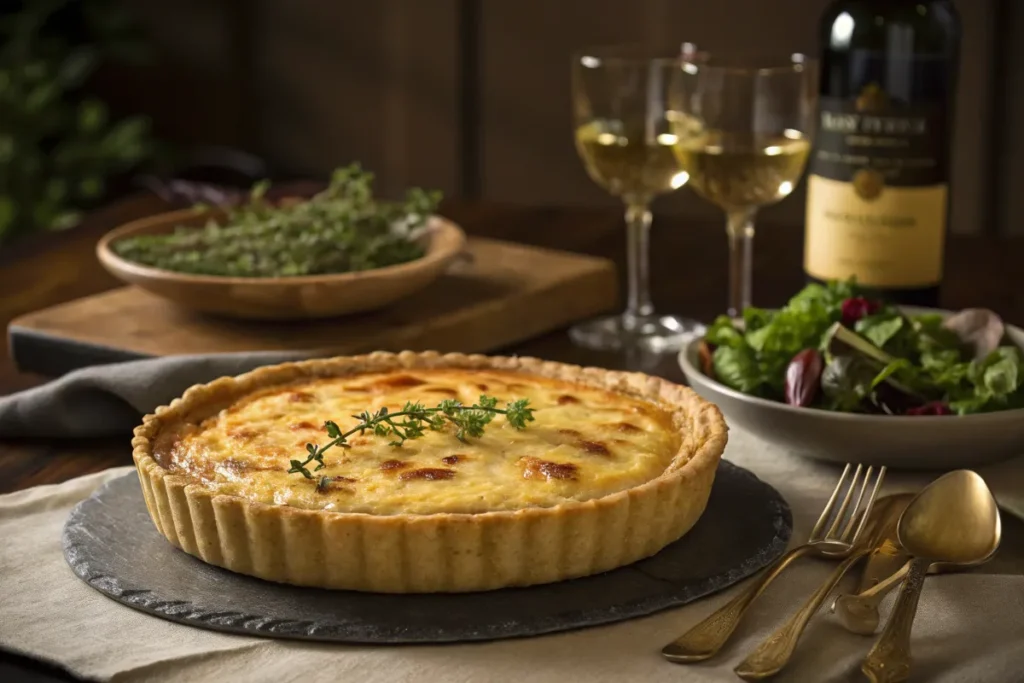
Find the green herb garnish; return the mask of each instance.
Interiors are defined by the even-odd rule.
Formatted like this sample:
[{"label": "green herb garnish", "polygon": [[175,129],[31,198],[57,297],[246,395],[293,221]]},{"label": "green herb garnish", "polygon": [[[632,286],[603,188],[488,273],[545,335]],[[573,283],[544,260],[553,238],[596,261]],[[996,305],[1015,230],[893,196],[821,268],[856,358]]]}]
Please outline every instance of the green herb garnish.
[{"label": "green herb garnish", "polygon": [[[288,473],[299,473],[309,479],[315,478],[307,466],[316,461],[313,472],[326,467],[323,458],[325,452],[335,446],[350,447],[347,443],[348,437],[368,431],[379,437],[393,436],[390,446],[401,447],[405,441],[422,437],[427,430],[440,431],[450,424],[456,429],[455,437],[464,442],[471,437],[480,437],[489,423],[498,415],[504,415],[511,426],[518,430],[524,429],[527,423],[534,420],[533,409],[528,406],[528,400],[524,399],[508,402],[505,408],[498,408],[498,398],[481,395],[477,403],[467,407],[454,399],[443,400],[435,407],[427,407],[419,403],[407,402],[400,411],[389,412],[386,406],[375,412],[368,411],[352,416],[360,422],[350,430],[343,432],[335,421],[326,421],[324,425],[328,435],[332,440],[322,445],[306,444],[307,456],[305,460],[291,460]],[[321,477],[317,488],[325,488],[330,481],[328,477]]]},{"label": "green herb garnish", "polygon": [[137,236],[116,241],[111,247],[117,254],[130,261],[171,271],[202,275],[263,278],[330,274],[368,270],[411,261],[424,256],[425,250],[420,238],[428,218],[435,211],[440,200],[440,193],[411,189],[402,203],[377,201],[372,194],[373,174],[364,171],[357,164],[334,171],[328,188],[309,199],[290,203],[273,204],[264,198],[270,184],[263,182],[254,187],[247,203],[229,210],[226,218],[219,221],[211,220],[203,227],[179,227],[171,234]]},{"label": "green herb garnish", "polygon": [[[740,322],[721,315],[709,329],[704,339],[713,349],[709,372],[719,381],[741,392],[765,398],[834,411],[921,415],[934,414],[965,414],[1024,408],[1024,352],[1006,337],[1003,323],[995,313],[982,309],[970,309],[946,318],[936,314],[910,314],[849,282],[833,282],[826,285],[810,284],[778,310],[747,308]],[[798,353],[819,352],[825,366],[819,377],[807,377],[811,365],[799,363]],[[808,390],[808,383],[817,383],[818,391]],[[797,392],[801,398],[812,397],[806,402],[793,398]],[[799,383],[802,392],[786,391],[791,389]]]}]

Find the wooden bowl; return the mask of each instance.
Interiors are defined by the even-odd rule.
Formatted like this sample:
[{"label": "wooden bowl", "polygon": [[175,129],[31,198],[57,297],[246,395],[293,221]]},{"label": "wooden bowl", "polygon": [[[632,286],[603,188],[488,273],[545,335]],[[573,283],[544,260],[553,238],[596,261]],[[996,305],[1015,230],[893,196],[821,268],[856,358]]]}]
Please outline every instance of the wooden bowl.
[{"label": "wooden bowl", "polygon": [[97,257],[106,270],[119,279],[190,309],[229,317],[259,320],[311,319],[332,317],[382,308],[425,287],[442,274],[455,256],[465,247],[465,235],[457,225],[439,216],[431,216],[425,237],[427,250],[424,256],[413,261],[366,271],[336,274],[270,278],[211,276],[180,273],[139,264],[120,257],[111,247],[112,243],[131,236],[169,233],[177,226],[200,226],[220,213],[188,209],[160,214],[130,222],[106,234],[99,242],[96,249]]}]

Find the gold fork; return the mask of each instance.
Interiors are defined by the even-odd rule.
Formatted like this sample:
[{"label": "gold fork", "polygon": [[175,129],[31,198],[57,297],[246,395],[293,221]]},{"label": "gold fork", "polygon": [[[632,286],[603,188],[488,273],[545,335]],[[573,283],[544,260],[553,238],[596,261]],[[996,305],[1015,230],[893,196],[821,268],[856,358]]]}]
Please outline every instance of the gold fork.
[{"label": "gold fork", "polygon": [[[758,578],[727,604],[662,649],[663,656],[673,663],[688,663],[705,660],[716,654],[727,641],[750,605],[788,565],[807,554],[839,559],[849,556],[857,539],[862,532],[886,472],[885,466],[879,469],[876,476],[873,467],[847,464],[809,537],[808,542],[790,551],[772,565]],[[874,477],[874,484],[862,511],[861,505]],[[852,469],[853,475],[847,487],[847,479]]]},{"label": "gold fork", "polygon": [[897,496],[884,496],[876,500],[868,515],[865,530],[853,543],[853,550],[836,565],[825,581],[811,595],[802,606],[733,669],[737,676],[748,681],[757,681],[774,676],[786,666],[793,654],[804,630],[826,599],[853,565],[873,552],[886,538],[895,533],[899,518],[906,506],[906,501]]}]

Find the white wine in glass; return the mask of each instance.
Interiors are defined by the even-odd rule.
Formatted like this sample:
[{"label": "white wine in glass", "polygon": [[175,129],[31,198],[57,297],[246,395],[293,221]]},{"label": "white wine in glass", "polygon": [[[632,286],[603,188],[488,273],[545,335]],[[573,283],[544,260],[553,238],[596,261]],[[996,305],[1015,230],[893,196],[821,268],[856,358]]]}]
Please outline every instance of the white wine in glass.
[{"label": "white wine in glass", "polygon": [[804,170],[811,148],[817,88],[817,63],[800,54],[780,57],[721,57],[704,53],[700,61],[684,64],[672,94],[673,122],[677,140],[675,148],[681,166],[695,192],[726,211],[730,254],[728,314],[737,317],[751,304],[754,219],[759,208],[776,203],[793,192]]},{"label": "white wine in glass", "polygon": [[688,176],[690,185],[698,194],[725,210],[760,207],[775,203],[791,193],[802,175],[810,149],[810,141],[798,130],[785,130],[782,135],[761,135],[710,130],[686,137],[678,143],[677,153],[682,167]]},{"label": "white wine in glass", "polygon": [[681,168],[681,162],[675,151],[677,136],[665,127],[648,132],[639,127],[634,130],[627,129],[622,121],[598,119],[579,126],[576,131],[576,143],[578,152],[590,177],[598,184],[612,194],[621,197],[653,197],[677,189],[686,183],[687,175]]},{"label": "white wine in glass", "polygon": [[570,337],[581,346],[606,350],[639,347],[656,352],[678,350],[691,336],[703,333],[703,325],[694,320],[655,313],[649,294],[648,239],[652,217],[648,207],[654,198],[684,186],[688,178],[676,149],[679,142],[668,97],[685,59],[695,59],[694,45],[685,43],[673,49],[659,50],[641,46],[618,46],[587,50],[574,57],[572,80],[576,149],[591,180],[624,202],[626,208],[628,285],[627,310],[621,314],[590,321],[571,328]]}]

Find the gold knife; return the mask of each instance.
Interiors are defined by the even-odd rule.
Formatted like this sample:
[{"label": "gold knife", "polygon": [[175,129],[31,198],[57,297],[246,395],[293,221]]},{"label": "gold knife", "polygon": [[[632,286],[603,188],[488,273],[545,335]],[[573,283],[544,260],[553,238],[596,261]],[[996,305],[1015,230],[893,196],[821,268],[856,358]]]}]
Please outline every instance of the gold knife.
[{"label": "gold knife", "polygon": [[[899,571],[909,559],[909,555],[900,547],[894,526],[882,541],[867,558],[859,583],[853,595],[859,595],[870,589]],[[843,626],[852,632],[867,635],[873,634],[878,627],[877,612],[860,614],[855,602],[843,601],[840,594],[831,604],[830,611],[836,615]],[[893,506],[898,506],[900,514],[913,498],[914,494],[893,494],[888,497]]]},{"label": "gold knife", "polygon": [[[909,557],[898,543],[894,528],[892,534],[887,536],[882,542],[868,557],[856,591],[859,594],[872,587],[893,574],[903,566]],[[894,507],[899,506],[900,515],[915,495],[914,494],[897,494],[887,497]]]}]

